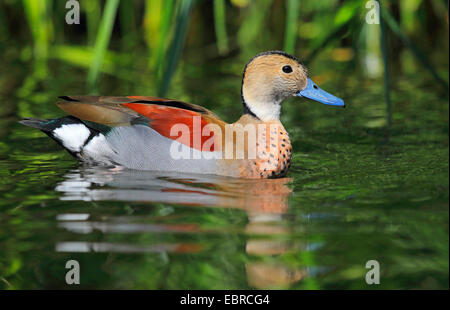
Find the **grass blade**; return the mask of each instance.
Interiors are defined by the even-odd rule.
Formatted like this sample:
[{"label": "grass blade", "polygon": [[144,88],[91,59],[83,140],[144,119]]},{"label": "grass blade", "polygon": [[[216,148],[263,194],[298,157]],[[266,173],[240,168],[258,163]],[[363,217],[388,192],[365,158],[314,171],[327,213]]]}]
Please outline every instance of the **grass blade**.
[{"label": "grass blade", "polygon": [[226,15],[225,0],[214,0],[213,4],[214,16],[215,31],[217,42],[217,47],[220,55],[227,54],[229,49],[228,44],[228,39],[226,29]]},{"label": "grass blade", "polygon": [[[384,81],[385,95],[386,107],[387,123],[390,127],[392,118],[391,115],[391,110],[390,89],[389,68],[388,63],[387,44],[385,27],[383,15],[380,13],[380,43],[383,62],[384,74]],[[380,6],[381,8],[381,3]]]},{"label": "grass blade", "polygon": [[108,46],[112,31],[119,1],[120,0],[108,0],[106,3],[103,15],[100,24],[95,44],[94,51],[94,57],[90,69],[88,73],[87,82],[87,87],[89,94],[96,91],[98,77],[104,56]]},{"label": "grass blade", "polygon": [[179,2],[178,1],[179,6],[176,21],[176,26],[173,39],[170,46],[167,56],[167,61],[162,78],[160,81],[158,89],[158,95],[163,97],[167,93],[170,83],[172,77],[176,69],[183,45],[190,15],[191,8],[195,0],[184,0]]},{"label": "grass blade", "polygon": [[286,19],[285,30],[284,45],[284,49],[287,53],[294,54],[295,50],[295,45],[297,37],[298,30],[299,0],[288,0],[286,4]]},{"label": "grass blade", "polygon": [[47,66],[46,61],[48,57],[49,44],[51,32],[51,24],[49,24],[50,20],[47,13],[47,1],[23,0],[23,4],[33,38],[34,45],[35,73],[40,77],[45,77],[47,73]]},{"label": "grass blade", "polygon": [[156,78],[160,80],[162,75],[161,70],[163,61],[163,57],[166,51],[167,47],[167,38],[169,34],[171,20],[172,20],[174,8],[174,0],[166,0],[163,4],[162,18],[160,25],[160,35],[158,43],[156,47],[155,56],[153,62],[153,66]]},{"label": "grass blade", "polygon": [[87,29],[88,39],[88,45],[90,45],[94,44],[97,32],[99,27],[99,23],[101,16],[101,4],[99,1],[95,0],[89,0],[84,2],[84,6],[86,14]]},{"label": "grass blade", "polygon": [[[94,56],[94,52],[92,47],[73,45],[53,45],[49,57],[51,59],[56,59],[69,65],[86,69],[90,69]],[[128,53],[119,53],[111,51],[106,51],[102,61],[102,65],[100,69],[101,73],[109,74],[128,82],[135,80],[136,72],[129,65]]]},{"label": "grass blade", "polygon": [[165,0],[145,0],[145,7],[143,24],[144,28],[144,36],[147,46],[149,54],[148,61],[148,66],[151,67],[153,63],[155,55],[155,49],[158,42],[161,36],[160,33],[160,28],[163,17],[164,12],[163,8]]}]

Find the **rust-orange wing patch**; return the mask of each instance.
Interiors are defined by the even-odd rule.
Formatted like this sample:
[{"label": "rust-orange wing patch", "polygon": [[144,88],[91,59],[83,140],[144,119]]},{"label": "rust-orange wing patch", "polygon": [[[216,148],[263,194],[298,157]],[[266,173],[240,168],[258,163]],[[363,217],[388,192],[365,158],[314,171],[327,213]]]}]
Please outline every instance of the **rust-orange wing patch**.
[{"label": "rust-orange wing patch", "polygon": [[[197,150],[201,150],[205,142],[214,136],[214,132],[210,132],[210,134],[203,136],[202,133],[205,126],[212,123],[210,117],[207,117],[198,112],[173,107],[154,104],[128,103],[121,104],[122,105],[150,119],[149,126],[163,136],[177,141]],[[205,148],[206,151],[217,151],[219,146],[215,143],[209,148]],[[189,130],[187,133],[178,131],[186,128]]]}]

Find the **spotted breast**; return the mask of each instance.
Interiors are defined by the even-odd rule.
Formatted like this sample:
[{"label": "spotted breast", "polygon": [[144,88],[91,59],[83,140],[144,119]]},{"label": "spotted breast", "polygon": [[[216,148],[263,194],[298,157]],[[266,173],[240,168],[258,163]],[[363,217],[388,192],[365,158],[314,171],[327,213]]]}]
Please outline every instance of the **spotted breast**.
[{"label": "spotted breast", "polygon": [[275,178],[284,177],[291,165],[292,153],[292,148],[288,134],[280,121],[266,122],[257,122],[256,119],[253,123],[257,129],[257,134],[256,143],[253,145],[250,138],[246,140],[248,149],[254,147],[256,156],[252,158],[251,154],[254,154],[249,150],[246,154],[247,156],[246,163],[240,171],[240,177],[253,178]]}]

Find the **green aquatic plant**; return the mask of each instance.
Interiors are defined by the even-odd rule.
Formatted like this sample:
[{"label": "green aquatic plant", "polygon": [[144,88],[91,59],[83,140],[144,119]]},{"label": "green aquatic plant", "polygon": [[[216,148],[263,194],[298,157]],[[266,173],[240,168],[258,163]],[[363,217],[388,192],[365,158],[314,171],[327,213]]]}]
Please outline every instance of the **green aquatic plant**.
[{"label": "green aquatic plant", "polygon": [[182,48],[185,40],[191,9],[195,1],[193,0],[187,0],[178,2],[177,12],[175,25],[174,34],[166,55],[167,59],[164,64],[164,67],[162,77],[159,81],[158,86],[158,96],[165,96],[168,90],[171,79],[175,72],[179,59],[181,55]]},{"label": "green aquatic plant", "polygon": [[300,1],[294,0],[288,0],[286,3],[286,13],[285,30],[284,45],[284,49],[287,53],[294,54],[295,52],[295,45],[298,35],[298,20],[300,8]]},{"label": "green aquatic plant", "polygon": [[226,11],[225,0],[214,0],[214,15],[215,31],[217,42],[217,47],[220,55],[226,54],[229,50],[227,33],[226,30]]},{"label": "green aquatic plant", "polygon": [[106,3],[102,18],[99,27],[97,35],[95,42],[93,60],[87,76],[87,85],[88,93],[95,93],[97,90],[97,84],[98,78],[103,61],[103,58],[106,52],[110,39],[119,2],[119,0],[108,0]]}]

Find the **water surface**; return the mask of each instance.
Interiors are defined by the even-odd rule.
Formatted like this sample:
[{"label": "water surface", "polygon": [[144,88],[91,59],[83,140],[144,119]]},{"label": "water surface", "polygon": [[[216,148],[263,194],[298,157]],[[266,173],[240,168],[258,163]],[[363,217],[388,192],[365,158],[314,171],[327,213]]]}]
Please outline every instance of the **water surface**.
[{"label": "water surface", "polygon": [[[4,106],[0,123],[0,192],[0,289],[75,288],[65,284],[65,263],[72,258],[81,264],[81,283],[77,288],[102,289],[244,289],[253,288],[316,289],[395,289],[448,288],[449,254],[448,201],[448,97],[427,81],[400,76],[395,81],[390,125],[380,81],[346,77],[330,78],[320,86],[344,98],[348,109],[333,108],[306,100],[293,99],[283,104],[282,120],[291,137],[294,151],[293,164],[287,178],[272,180],[243,180],[221,177],[125,170],[80,165],[42,133],[16,123],[21,117],[55,117],[63,114],[54,106],[56,95],[76,94],[80,87],[78,73],[67,66],[56,66],[54,78],[30,91],[17,80],[0,98]],[[174,87],[170,97],[188,100],[212,109],[227,121],[236,121],[241,109],[239,94],[239,72],[232,76],[222,73],[208,76],[208,89],[204,87],[204,79],[186,63],[181,73],[194,79],[186,79],[184,87]],[[366,263],[376,259],[381,265],[381,285],[370,286],[365,283]],[[125,95],[131,87],[111,80],[102,93]],[[63,80],[56,78],[66,71],[74,73]],[[218,72],[224,69],[229,62],[218,63]]]}]

